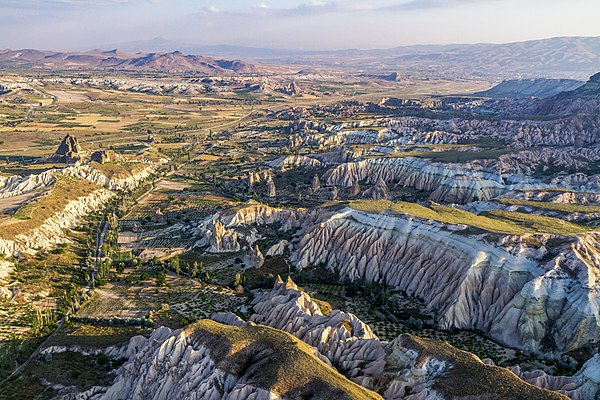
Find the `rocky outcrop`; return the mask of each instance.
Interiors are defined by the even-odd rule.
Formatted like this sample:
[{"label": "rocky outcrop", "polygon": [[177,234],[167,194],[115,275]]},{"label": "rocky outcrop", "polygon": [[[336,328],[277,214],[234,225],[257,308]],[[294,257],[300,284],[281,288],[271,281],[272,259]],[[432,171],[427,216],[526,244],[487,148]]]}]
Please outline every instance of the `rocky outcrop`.
[{"label": "rocky outcrop", "polygon": [[97,162],[101,164],[103,164],[111,161],[111,158],[109,152],[105,151],[95,151],[90,157],[91,161]]},{"label": "rocky outcrop", "polygon": [[526,184],[510,185],[505,185],[502,177],[490,172],[468,170],[459,166],[449,166],[438,163],[432,163],[422,159],[408,157],[406,158],[393,158],[373,159],[343,164],[328,171],[323,178],[329,185],[336,185],[344,187],[351,187],[355,182],[364,181],[374,184],[381,180],[385,183],[414,188],[419,190],[432,192],[429,199],[438,202],[453,202],[464,203],[476,200],[488,200],[518,186],[526,187]]},{"label": "rocky outcrop", "polygon": [[388,375],[391,379],[384,392],[384,397],[389,400],[427,400],[472,399],[568,400],[567,396],[528,384],[506,369],[484,364],[478,357],[470,353],[456,349],[446,342],[425,339],[405,334],[392,341],[386,348],[388,355],[386,359],[388,366],[396,373]]},{"label": "rocky outcrop", "polygon": [[50,187],[56,180],[53,174],[58,170],[50,170],[39,174],[34,174],[23,177],[16,175],[5,177],[0,176],[0,198],[4,198],[13,197],[21,195]]},{"label": "rocky outcrop", "polygon": [[82,158],[81,154],[82,150],[80,146],[76,137],[71,135],[67,133],[56,151],[47,161],[54,162],[72,164],[78,161]]},{"label": "rocky outcrop", "polygon": [[[474,355],[457,349],[444,342],[419,338],[411,335],[401,335],[390,343],[381,342],[371,331],[369,327],[352,314],[336,310],[324,316],[318,305],[309,295],[302,291],[289,279],[285,283],[278,277],[272,291],[262,294],[255,299],[252,320],[287,331],[314,347],[332,364],[356,382],[368,388],[377,387],[386,399],[439,400],[462,398],[480,398],[537,400],[567,400],[562,395],[525,383],[507,369],[487,365]],[[223,315],[218,318],[237,324],[244,324],[239,318]]]},{"label": "rocky outcrop", "polygon": [[207,238],[208,243],[210,247],[208,251],[216,253],[223,252],[235,252],[240,250],[240,245],[237,238],[237,233],[226,230],[226,229],[222,222],[218,220],[212,220],[212,225]]},{"label": "rocky outcrop", "polygon": [[386,183],[380,178],[369,190],[364,191],[362,196],[365,198],[374,200],[389,199],[390,195]]},{"label": "rocky outcrop", "polygon": [[528,371],[523,371],[519,366],[511,367],[510,370],[525,381],[536,386],[561,393],[573,400],[578,400],[597,399],[600,395],[600,355],[597,354],[586,362],[582,368],[574,376],[552,376],[540,370]]},{"label": "rocky outcrop", "polygon": [[228,228],[231,227],[257,225],[266,225],[277,224],[281,225],[281,229],[285,231],[302,226],[304,224],[313,224],[320,216],[319,210],[295,209],[284,209],[271,207],[263,204],[250,202],[248,206],[242,208],[232,213],[225,213],[219,217]]},{"label": "rocky outcrop", "polygon": [[323,315],[316,303],[311,300],[310,296],[300,290],[290,279],[285,283],[278,277],[273,290],[257,297],[253,303],[255,314],[251,317],[251,321],[280,329],[292,334],[308,344],[316,348],[346,375],[355,379],[364,375],[376,375],[383,371],[385,352],[382,345],[368,326],[358,319],[355,315],[336,310],[327,315]]},{"label": "rocky outcrop", "polygon": [[486,242],[479,237],[460,234],[460,228],[419,220],[413,217],[397,217],[367,213],[346,209],[305,230],[296,245],[291,259],[300,269],[324,263],[332,270],[339,269],[342,278],[385,284],[424,300],[427,310],[438,312],[437,324],[442,328],[476,329],[487,333],[496,340],[506,345],[527,351],[549,354],[553,351],[563,352],[583,347],[594,342],[600,333],[600,322],[597,276],[594,265],[600,265],[598,237],[593,234],[579,238],[571,246],[566,238],[561,255],[547,263],[537,261],[532,253],[520,247],[514,252],[500,244],[505,238],[496,243]]},{"label": "rocky outcrop", "polygon": [[282,240],[270,247],[266,254],[268,256],[279,256],[284,255],[287,250],[289,246],[289,242],[286,240]]},{"label": "rocky outcrop", "polygon": [[267,181],[267,193],[268,197],[273,198],[277,197],[276,196],[276,186],[271,176]]},{"label": "rocky outcrop", "polygon": [[321,168],[325,166],[325,164],[315,158],[309,156],[299,155],[290,155],[281,157],[269,163],[272,168],[284,169],[288,169],[300,167],[311,168]]},{"label": "rocky outcrop", "polygon": [[141,168],[138,168],[134,173],[127,171],[122,174],[109,177],[99,170],[88,164],[80,165],[60,170],[61,173],[68,176],[85,179],[100,186],[106,187],[111,190],[131,190],[137,187],[143,181],[149,178],[152,174],[156,172],[157,165],[153,163],[140,163]]},{"label": "rocky outcrop", "polygon": [[357,196],[361,193],[361,189],[360,185],[358,181],[355,181],[351,187],[349,195],[352,199],[353,198]]},{"label": "rocky outcrop", "polygon": [[[184,399],[207,400],[219,399],[236,400],[248,399],[267,400],[275,398],[288,399],[309,398],[318,400],[339,399],[345,400],[382,399],[378,395],[349,381],[319,359],[311,348],[285,332],[259,326],[230,326],[207,320],[203,320],[182,330],[166,331],[168,335],[157,335],[153,334],[137,352],[129,357],[126,363],[117,370],[116,377],[111,386],[103,389],[100,398],[108,400]],[[97,398],[98,395],[81,399]]]},{"label": "rocky outcrop", "polygon": [[6,177],[0,177],[0,198],[5,198],[17,196],[49,188],[56,181],[55,174],[60,174],[76,178],[81,178],[111,190],[129,190],[135,188],[144,180],[148,179],[156,170],[156,164],[147,163],[135,173],[131,173],[126,176],[108,177],[103,173],[92,166],[87,164],[81,164],[61,169],[51,169],[38,174],[34,174],[22,177],[17,175]]},{"label": "rocky outcrop", "polygon": [[248,252],[244,258],[244,260],[245,264],[253,268],[260,268],[264,263],[264,257],[262,253],[258,247],[258,245],[251,247],[249,254]]},{"label": "rocky outcrop", "polygon": [[271,176],[271,175],[270,171],[262,171],[260,172],[250,172],[248,178],[248,186],[250,191],[252,191],[255,187],[257,185],[264,182],[267,182]]},{"label": "rocky outcrop", "polygon": [[319,190],[321,187],[320,179],[319,178],[317,174],[316,173],[313,177],[311,184],[311,188],[313,192]]}]

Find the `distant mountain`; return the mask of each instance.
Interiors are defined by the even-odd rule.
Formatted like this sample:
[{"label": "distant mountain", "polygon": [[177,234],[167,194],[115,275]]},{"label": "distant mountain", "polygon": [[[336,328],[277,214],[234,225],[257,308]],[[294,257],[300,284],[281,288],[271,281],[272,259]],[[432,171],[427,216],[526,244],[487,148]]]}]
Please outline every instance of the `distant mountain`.
[{"label": "distant mountain", "polygon": [[534,97],[543,98],[553,96],[563,92],[573,90],[583,85],[583,81],[564,79],[550,79],[540,78],[536,79],[526,79],[508,80],[504,81],[490,89],[485,91],[474,93],[474,95],[496,99],[516,99],[528,97]]},{"label": "distant mountain", "polygon": [[425,45],[403,46],[390,49],[367,50],[311,51],[239,47],[240,46],[202,46],[173,42],[160,38],[145,41],[123,44],[118,47],[131,52],[144,51],[160,51],[165,52],[177,50],[193,54],[205,54],[213,56],[252,59],[270,63],[277,63],[360,68],[364,70],[408,71],[416,73],[428,73],[439,76],[458,76],[473,75],[477,76],[509,79],[520,78],[560,78],[585,79],[600,69],[600,37],[561,37],[502,44],[475,44]]},{"label": "distant mountain", "polygon": [[116,49],[111,51],[95,50],[84,52],[55,52],[26,49],[24,50],[6,50],[0,51],[0,67],[9,68],[56,69],[79,70],[111,70],[179,73],[189,72],[209,74],[255,73],[257,68],[253,65],[239,60],[227,60],[195,55],[186,55],[178,51],[163,53],[165,52],[129,54]]},{"label": "distant mountain", "polygon": [[560,115],[583,114],[590,114],[596,116],[600,115],[600,72],[590,78],[587,83],[574,90],[561,93],[557,95],[541,101],[536,107],[535,113],[543,115]]},{"label": "distant mountain", "polygon": [[171,52],[178,51],[188,54],[203,54],[207,56],[252,59],[271,59],[279,57],[299,56],[309,54],[313,54],[313,52],[298,51],[292,50],[248,47],[229,45],[200,45],[174,41],[159,37],[148,40],[143,40],[131,42],[112,44],[108,46],[102,46],[108,48],[118,48],[126,52],[133,53]]}]

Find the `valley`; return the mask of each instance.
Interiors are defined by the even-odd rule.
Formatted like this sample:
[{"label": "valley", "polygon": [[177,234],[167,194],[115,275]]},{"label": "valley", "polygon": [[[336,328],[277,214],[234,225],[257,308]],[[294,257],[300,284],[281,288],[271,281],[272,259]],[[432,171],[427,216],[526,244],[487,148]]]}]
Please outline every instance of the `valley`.
[{"label": "valley", "polygon": [[[600,74],[583,81],[532,80],[496,83],[482,79],[429,78],[428,74],[393,81],[352,69],[324,67],[310,70],[171,53],[129,55],[117,52],[66,53],[0,52],[0,376],[0,397],[10,399],[280,398],[351,399],[593,399],[600,396],[599,356],[600,174],[599,122]],[[39,61],[55,60],[38,70]]]}]

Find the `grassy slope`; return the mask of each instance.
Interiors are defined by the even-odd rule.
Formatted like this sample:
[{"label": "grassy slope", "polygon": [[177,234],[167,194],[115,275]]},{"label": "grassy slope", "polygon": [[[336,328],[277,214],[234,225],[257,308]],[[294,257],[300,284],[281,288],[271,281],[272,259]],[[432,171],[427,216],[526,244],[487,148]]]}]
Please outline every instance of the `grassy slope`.
[{"label": "grassy slope", "polygon": [[600,213],[600,206],[593,206],[576,204],[566,203],[547,202],[537,201],[532,201],[513,199],[503,198],[498,200],[503,204],[512,205],[516,205],[563,212],[570,213]]},{"label": "grassy slope", "polygon": [[420,218],[433,220],[444,223],[456,225],[463,224],[490,232],[502,234],[523,234],[546,233],[563,235],[584,233],[590,231],[590,228],[568,222],[555,218],[501,210],[493,210],[481,215],[477,215],[467,211],[432,203],[427,207],[415,203],[403,202],[393,202],[385,200],[374,201],[370,200],[360,200],[349,203],[351,207],[358,210],[368,212],[381,212],[388,211],[407,214]]},{"label": "grassy slope", "polygon": [[147,164],[137,163],[130,163],[126,166],[119,163],[113,163],[111,162],[102,164],[97,162],[91,162],[92,167],[100,171],[106,176],[110,178],[127,178],[140,172],[147,168]]},{"label": "grassy slope", "polygon": [[507,369],[483,364],[477,357],[470,353],[457,349],[445,342],[421,338],[410,335],[402,335],[402,345],[417,351],[420,357],[417,361],[417,365],[424,362],[430,357],[448,362],[454,366],[433,387],[448,398],[455,399],[503,399],[526,400],[569,400],[564,395],[531,385],[523,381]]},{"label": "grassy slope", "polygon": [[88,181],[80,179],[68,177],[61,175],[56,175],[56,181],[50,191],[36,200],[19,208],[15,213],[13,218],[0,227],[0,237],[4,239],[14,239],[16,235],[29,232],[41,226],[45,221],[59,212],[63,211],[68,203],[79,198],[84,197],[101,188],[100,187]]},{"label": "grassy slope", "polygon": [[194,339],[212,349],[211,356],[216,362],[219,368],[238,377],[242,376],[249,384],[275,392],[285,398],[336,399],[383,399],[379,395],[352,382],[318,359],[313,353],[313,348],[288,333],[264,326],[237,327],[224,325],[210,320],[203,320],[185,329]]}]

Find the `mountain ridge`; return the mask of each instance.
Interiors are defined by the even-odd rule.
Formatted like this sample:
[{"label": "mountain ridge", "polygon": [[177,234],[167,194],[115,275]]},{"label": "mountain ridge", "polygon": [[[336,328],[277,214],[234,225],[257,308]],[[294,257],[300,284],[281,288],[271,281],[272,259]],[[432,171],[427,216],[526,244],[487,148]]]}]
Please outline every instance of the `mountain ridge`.
[{"label": "mountain ridge", "polygon": [[0,67],[9,68],[21,67],[37,69],[98,70],[119,70],[175,73],[190,72],[214,74],[244,74],[258,72],[255,65],[239,60],[228,60],[198,55],[186,55],[179,51],[175,51],[167,53],[160,52],[129,54],[118,49],[108,50],[101,50],[97,49],[84,52],[61,52],[30,49],[8,50],[0,50]]}]

